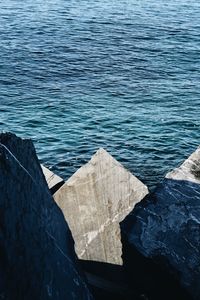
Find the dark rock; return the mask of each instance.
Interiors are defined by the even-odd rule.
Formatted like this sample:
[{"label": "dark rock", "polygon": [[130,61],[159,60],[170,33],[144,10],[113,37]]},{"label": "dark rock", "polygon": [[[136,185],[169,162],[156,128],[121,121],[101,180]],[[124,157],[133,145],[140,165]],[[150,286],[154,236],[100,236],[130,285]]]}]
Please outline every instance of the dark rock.
[{"label": "dark rock", "polygon": [[69,229],[65,221],[61,210],[58,208],[51,195],[47,185],[39,163],[37,159],[34,147],[30,140],[22,140],[11,134],[1,134],[0,137],[0,250],[0,299],[21,300],[71,299],[92,299],[85,282],[74,251],[74,243]]},{"label": "dark rock", "polygon": [[93,293],[95,300],[109,300],[113,299],[118,300],[144,300],[144,299],[137,289],[133,286],[130,288],[127,283],[127,275],[122,265],[111,264],[102,262],[98,262],[86,260],[80,260],[81,265],[87,277],[90,289]]},{"label": "dark rock", "polygon": [[200,287],[199,283],[200,279],[200,187],[198,173],[200,153],[199,148],[181,167],[168,174],[162,183],[158,186],[154,192],[146,196],[142,201],[137,204],[132,212],[121,224],[123,248],[123,257],[125,266],[129,273],[130,282],[136,283],[139,288],[144,291],[148,299],[172,299],[176,300],[191,299],[200,299]]}]

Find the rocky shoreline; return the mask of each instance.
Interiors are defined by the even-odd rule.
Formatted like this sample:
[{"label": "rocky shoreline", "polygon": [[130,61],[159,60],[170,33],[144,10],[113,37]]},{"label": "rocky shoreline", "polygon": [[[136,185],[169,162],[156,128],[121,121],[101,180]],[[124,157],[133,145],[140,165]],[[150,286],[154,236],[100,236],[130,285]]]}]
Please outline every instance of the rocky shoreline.
[{"label": "rocky shoreline", "polygon": [[99,149],[87,164],[83,166],[70,178],[66,181],[54,174],[45,166],[40,166],[33,144],[30,140],[23,140],[10,133],[1,133],[0,138],[0,183],[1,187],[0,200],[0,299],[26,300],[33,299],[137,299],[175,299],[200,299],[200,288],[198,283],[200,278],[200,270],[199,266],[200,252],[200,147],[180,166],[168,174],[151,194],[147,187],[103,149]]}]

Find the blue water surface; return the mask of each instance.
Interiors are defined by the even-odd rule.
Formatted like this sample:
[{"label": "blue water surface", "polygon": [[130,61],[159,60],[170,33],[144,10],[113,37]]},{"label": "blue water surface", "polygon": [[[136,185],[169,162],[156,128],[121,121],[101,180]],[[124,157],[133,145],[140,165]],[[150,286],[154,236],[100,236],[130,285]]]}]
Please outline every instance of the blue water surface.
[{"label": "blue water surface", "polygon": [[0,2],[0,130],[13,132],[22,137],[32,138],[36,147],[39,158],[44,163],[66,179],[82,165],[87,162],[93,153],[100,147],[104,147],[127,168],[150,187],[154,186],[167,172],[181,163],[200,143],[199,135],[200,125],[200,1],[172,0],[165,1],[129,0],[8,0]]}]

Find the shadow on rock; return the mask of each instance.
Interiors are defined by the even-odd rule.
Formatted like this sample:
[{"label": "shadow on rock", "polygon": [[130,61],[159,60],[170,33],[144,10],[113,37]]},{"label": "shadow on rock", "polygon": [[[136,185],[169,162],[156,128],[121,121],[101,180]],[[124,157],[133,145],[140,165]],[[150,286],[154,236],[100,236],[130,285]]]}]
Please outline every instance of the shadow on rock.
[{"label": "shadow on rock", "polygon": [[149,299],[188,299],[199,299],[200,291],[199,278],[200,280],[200,268],[199,268],[200,254],[200,184],[185,180],[175,180],[166,178],[158,186],[154,192],[146,196],[141,202],[136,205],[134,209],[121,224],[122,239],[123,245],[123,258],[125,268],[129,275],[129,284],[136,284],[139,290],[144,291]]},{"label": "shadow on rock", "polygon": [[54,201],[51,195],[47,185],[35,152],[32,142],[29,140],[23,140],[12,134],[1,134],[0,137],[0,250],[0,298],[10,300],[55,299],[92,299],[84,279],[84,276],[79,267],[77,258],[74,249],[74,243],[69,229],[62,213]]}]

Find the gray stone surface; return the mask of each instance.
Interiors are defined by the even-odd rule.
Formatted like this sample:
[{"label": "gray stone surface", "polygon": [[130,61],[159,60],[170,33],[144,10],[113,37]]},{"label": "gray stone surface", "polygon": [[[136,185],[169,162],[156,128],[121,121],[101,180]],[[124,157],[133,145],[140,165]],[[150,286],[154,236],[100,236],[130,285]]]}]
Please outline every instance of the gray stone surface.
[{"label": "gray stone surface", "polygon": [[56,204],[50,193],[36,155],[32,142],[29,140],[22,140],[11,134],[1,134],[0,137],[0,299],[13,300],[42,300],[51,299],[55,300],[78,299],[91,299],[91,297],[77,262],[77,258],[74,251],[74,243],[69,229],[61,211]]},{"label": "gray stone surface", "polygon": [[121,256],[122,252],[121,240],[119,224],[129,212],[133,209],[134,205],[144,197],[148,192],[147,187],[128,171],[110,155],[103,149],[99,149],[89,162],[77,171],[54,195],[55,200],[62,210],[72,232],[75,242],[75,248],[79,258],[110,263],[122,264]]},{"label": "gray stone surface", "polygon": [[167,178],[175,180],[184,180],[200,184],[200,146],[195,152],[190,155],[188,159],[187,159],[177,168],[167,174],[166,177]]},{"label": "gray stone surface", "polygon": [[166,178],[160,183],[154,192],[145,197],[145,199],[135,206],[134,210],[129,215],[121,224],[125,264],[130,273],[130,278],[137,278],[139,284],[142,288],[146,287],[146,293],[155,299],[200,299],[200,193],[200,149],[198,148],[180,167],[167,174]]},{"label": "gray stone surface", "polygon": [[51,171],[46,167],[43,165],[41,165],[43,173],[47,182],[49,188],[52,194],[53,194],[64,184],[64,180],[60,177]]}]

